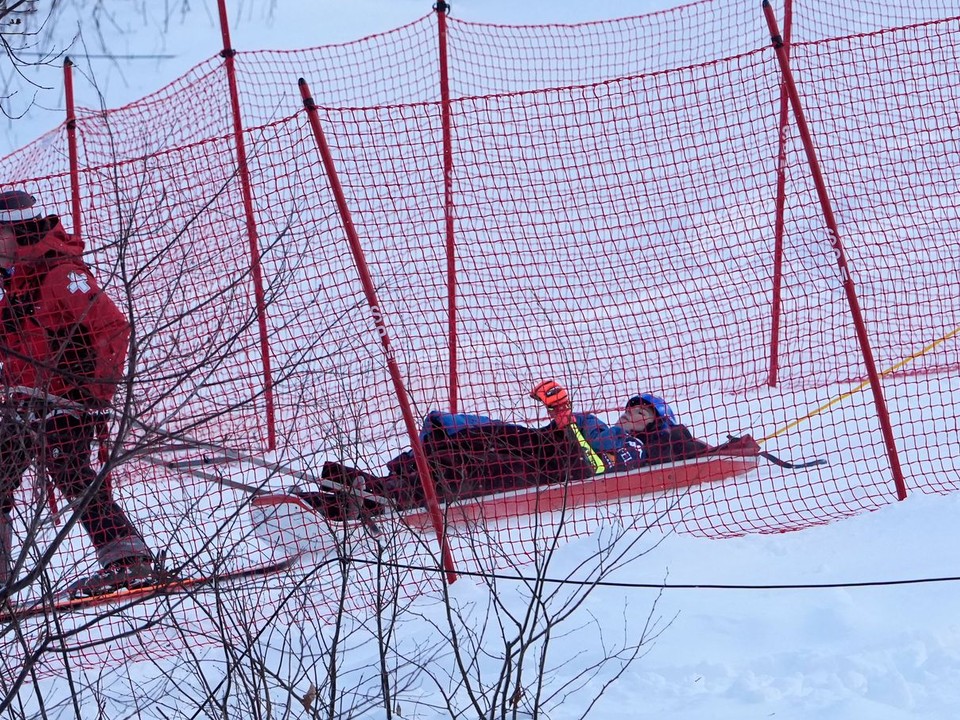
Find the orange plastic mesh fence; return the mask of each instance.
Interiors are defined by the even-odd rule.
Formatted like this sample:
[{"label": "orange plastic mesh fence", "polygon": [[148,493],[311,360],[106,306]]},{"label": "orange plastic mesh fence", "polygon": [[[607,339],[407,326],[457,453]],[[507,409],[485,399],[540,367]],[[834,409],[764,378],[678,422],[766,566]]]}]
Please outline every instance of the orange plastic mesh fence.
[{"label": "orange plastic mesh fence", "polygon": [[[897,496],[844,290],[795,124],[788,127],[777,386],[769,387],[781,77],[758,6],[703,2],[646,17],[579,25],[518,28],[449,20],[458,401],[460,410],[535,429],[548,425],[547,411],[527,395],[538,381],[552,377],[570,392],[574,409],[613,425],[631,396],[647,391],[668,400],[682,423],[710,446],[749,433],[769,452],[787,459],[826,458],[829,464],[790,470],[751,454],[689,459],[586,479],[571,437],[547,431],[537,436],[568,460],[544,470],[542,450],[516,456],[490,440],[463,447],[434,467],[442,499],[498,488],[498,497],[449,503],[450,543],[459,569],[484,573],[542,558],[554,536],[576,538],[611,524],[676,529],[711,537],[798,529],[890,503]],[[449,407],[450,377],[442,115],[436,81],[436,20],[429,16],[402,28],[354,43],[305,51],[238,53],[236,61],[264,290],[262,307],[256,298],[225,75],[218,57],[141,102],[108,113],[78,113],[84,240],[101,285],[134,318],[134,381],[115,401],[113,488],[151,546],[187,575],[222,561],[239,567],[300,550],[308,553],[302,567],[251,601],[243,583],[231,591],[249,628],[277,617],[326,617],[338,607],[375,608],[385,598],[411,598],[436,582],[437,542],[423,504],[397,490],[405,476],[393,459],[409,447],[382,346],[299,95],[296,77],[308,78],[416,419]],[[879,370],[910,492],[956,491],[956,450],[943,440],[956,434],[958,263],[957,151],[950,108],[957,107],[956,46],[941,40],[958,29],[958,19],[930,21],[940,10],[916,5],[888,19],[872,4],[795,3],[791,62],[834,206]],[[72,225],[63,128],[0,161],[7,186],[27,187]],[[134,622],[120,613],[81,631],[81,661],[127,658],[124,641],[88,646]],[[58,554],[59,587],[94,568],[83,533],[74,527]],[[381,510],[372,496],[325,497],[321,475],[348,482],[359,477],[367,492],[400,498],[406,510]],[[25,479],[16,497],[18,538],[33,518],[45,484]],[[269,347],[277,448],[267,452],[267,380],[261,346]],[[203,636],[212,617],[187,611],[180,627]],[[57,532],[53,524],[22,550],[36,557]],[[294,486],[304,494],[269,504],[258,500]],[[554,480],[537,495],[519,479]]]}]

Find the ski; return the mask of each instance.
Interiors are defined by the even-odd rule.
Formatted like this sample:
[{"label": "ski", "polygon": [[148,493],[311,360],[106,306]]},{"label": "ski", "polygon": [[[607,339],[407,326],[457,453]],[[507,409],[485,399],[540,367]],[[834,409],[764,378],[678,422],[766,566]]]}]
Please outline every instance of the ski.
[{"label": "ski", "polygon": [[[385,507],[389,506],[389,501],[383,497],[367,492],[362,489],[351,487],[280,462],[274,462],[248,454],[200,441],[192,441],[192,443],[147,449],[131,454],[155,466],[186,474],[233,489],[243,491],[254,495],[272,492],[263,485],[256,486],[231,480],[209,472],[204,469],[216,466],[245,463],[266,470],[272,474],[293,478],[298,481],[316,485],[330,492],[344,492],[370,504],[377,504]],[[200,457],[188,459],[166,459],[160,455],[165,452],[176,452],[184,449],[210,451]]]},{"label": "ski", "polygon": [[[762,451],[757,451],[759,456],[780,467],[787,469],[803,469],[828,464],[826,459],[819,458],[809,461],[797,462],[793,462],[784,460],[768,452]],[[732,435],[727,435],[731,442],[741,439]]]},{"label": "ski", "polygon": [[140,602],[163,596],[177,595],[223,583],[233,583],[244,580],[265,577],[280,573],[293,567],[299,559],[299,553],[281,560],[223,572],[216,572],[205,575],[175,578],[135,588],[127,588],[90,596],[72,597],[64,593],[25,604],[10,603],[0,608],[0,623],[7,623],[45,615],[72,612],[101,606]]},{"label": "ski", "polygon": [[770,453],[761,451],[759,455],[776,465],[788,469],[801,469],[828,464],[826,460],[818,458],[810,461],[800,462],[792,462],[783,460],[775,456]]}]

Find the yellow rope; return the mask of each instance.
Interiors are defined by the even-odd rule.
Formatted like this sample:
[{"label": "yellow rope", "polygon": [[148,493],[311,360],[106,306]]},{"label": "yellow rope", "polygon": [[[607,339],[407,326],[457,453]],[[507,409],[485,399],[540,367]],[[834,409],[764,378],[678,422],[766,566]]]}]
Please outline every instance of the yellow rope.
[{"label": "yellow rope", "polygon": [[[758,441],[761,444],[782,434],[828,409],[834,405],[859,392],[870,385],[870,381],[866,380],[853,389],[831,400],[804,416],[794,421],[773,433],[766,436]],[[948,340],[960,332],[960,325],[948,333],[928,345],[919,351],[881,372],[879,377],[883,377],[898,370],[917,358],[925,354],[934,348]]]}]

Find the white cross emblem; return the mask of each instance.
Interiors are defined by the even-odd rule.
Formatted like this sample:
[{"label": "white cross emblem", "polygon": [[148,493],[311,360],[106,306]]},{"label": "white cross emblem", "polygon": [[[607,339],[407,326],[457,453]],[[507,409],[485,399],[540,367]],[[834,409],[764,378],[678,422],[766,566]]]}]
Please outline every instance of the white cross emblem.
[{"label": "white cross emblem", "polygon": [[69,283],[66,289],[71,293],[83,292],[85,293],[90,291],[90,286],[86,277],[86,276],[80,273],[72,272],[68,274],[68,279]]}]

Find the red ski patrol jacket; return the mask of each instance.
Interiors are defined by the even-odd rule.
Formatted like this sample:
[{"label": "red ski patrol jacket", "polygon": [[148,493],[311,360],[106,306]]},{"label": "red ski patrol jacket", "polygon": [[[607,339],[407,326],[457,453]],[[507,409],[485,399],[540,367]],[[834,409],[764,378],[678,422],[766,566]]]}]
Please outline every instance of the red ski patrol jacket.
[{"label": "red ski patrol jacket", "polygon": [[124,375],[130,328],[126,317],[99,287],[93,275],[81,258],[83,242],[66,234],[57,217],[51,216],[38,221],[36,237],[26,244],[18,241],[16,265],[4,273],[0,303],[0,357],[3,363],[1,379],[5,387],[15,393],[18,387],[56,396],[96,408],[108,405]]}]

